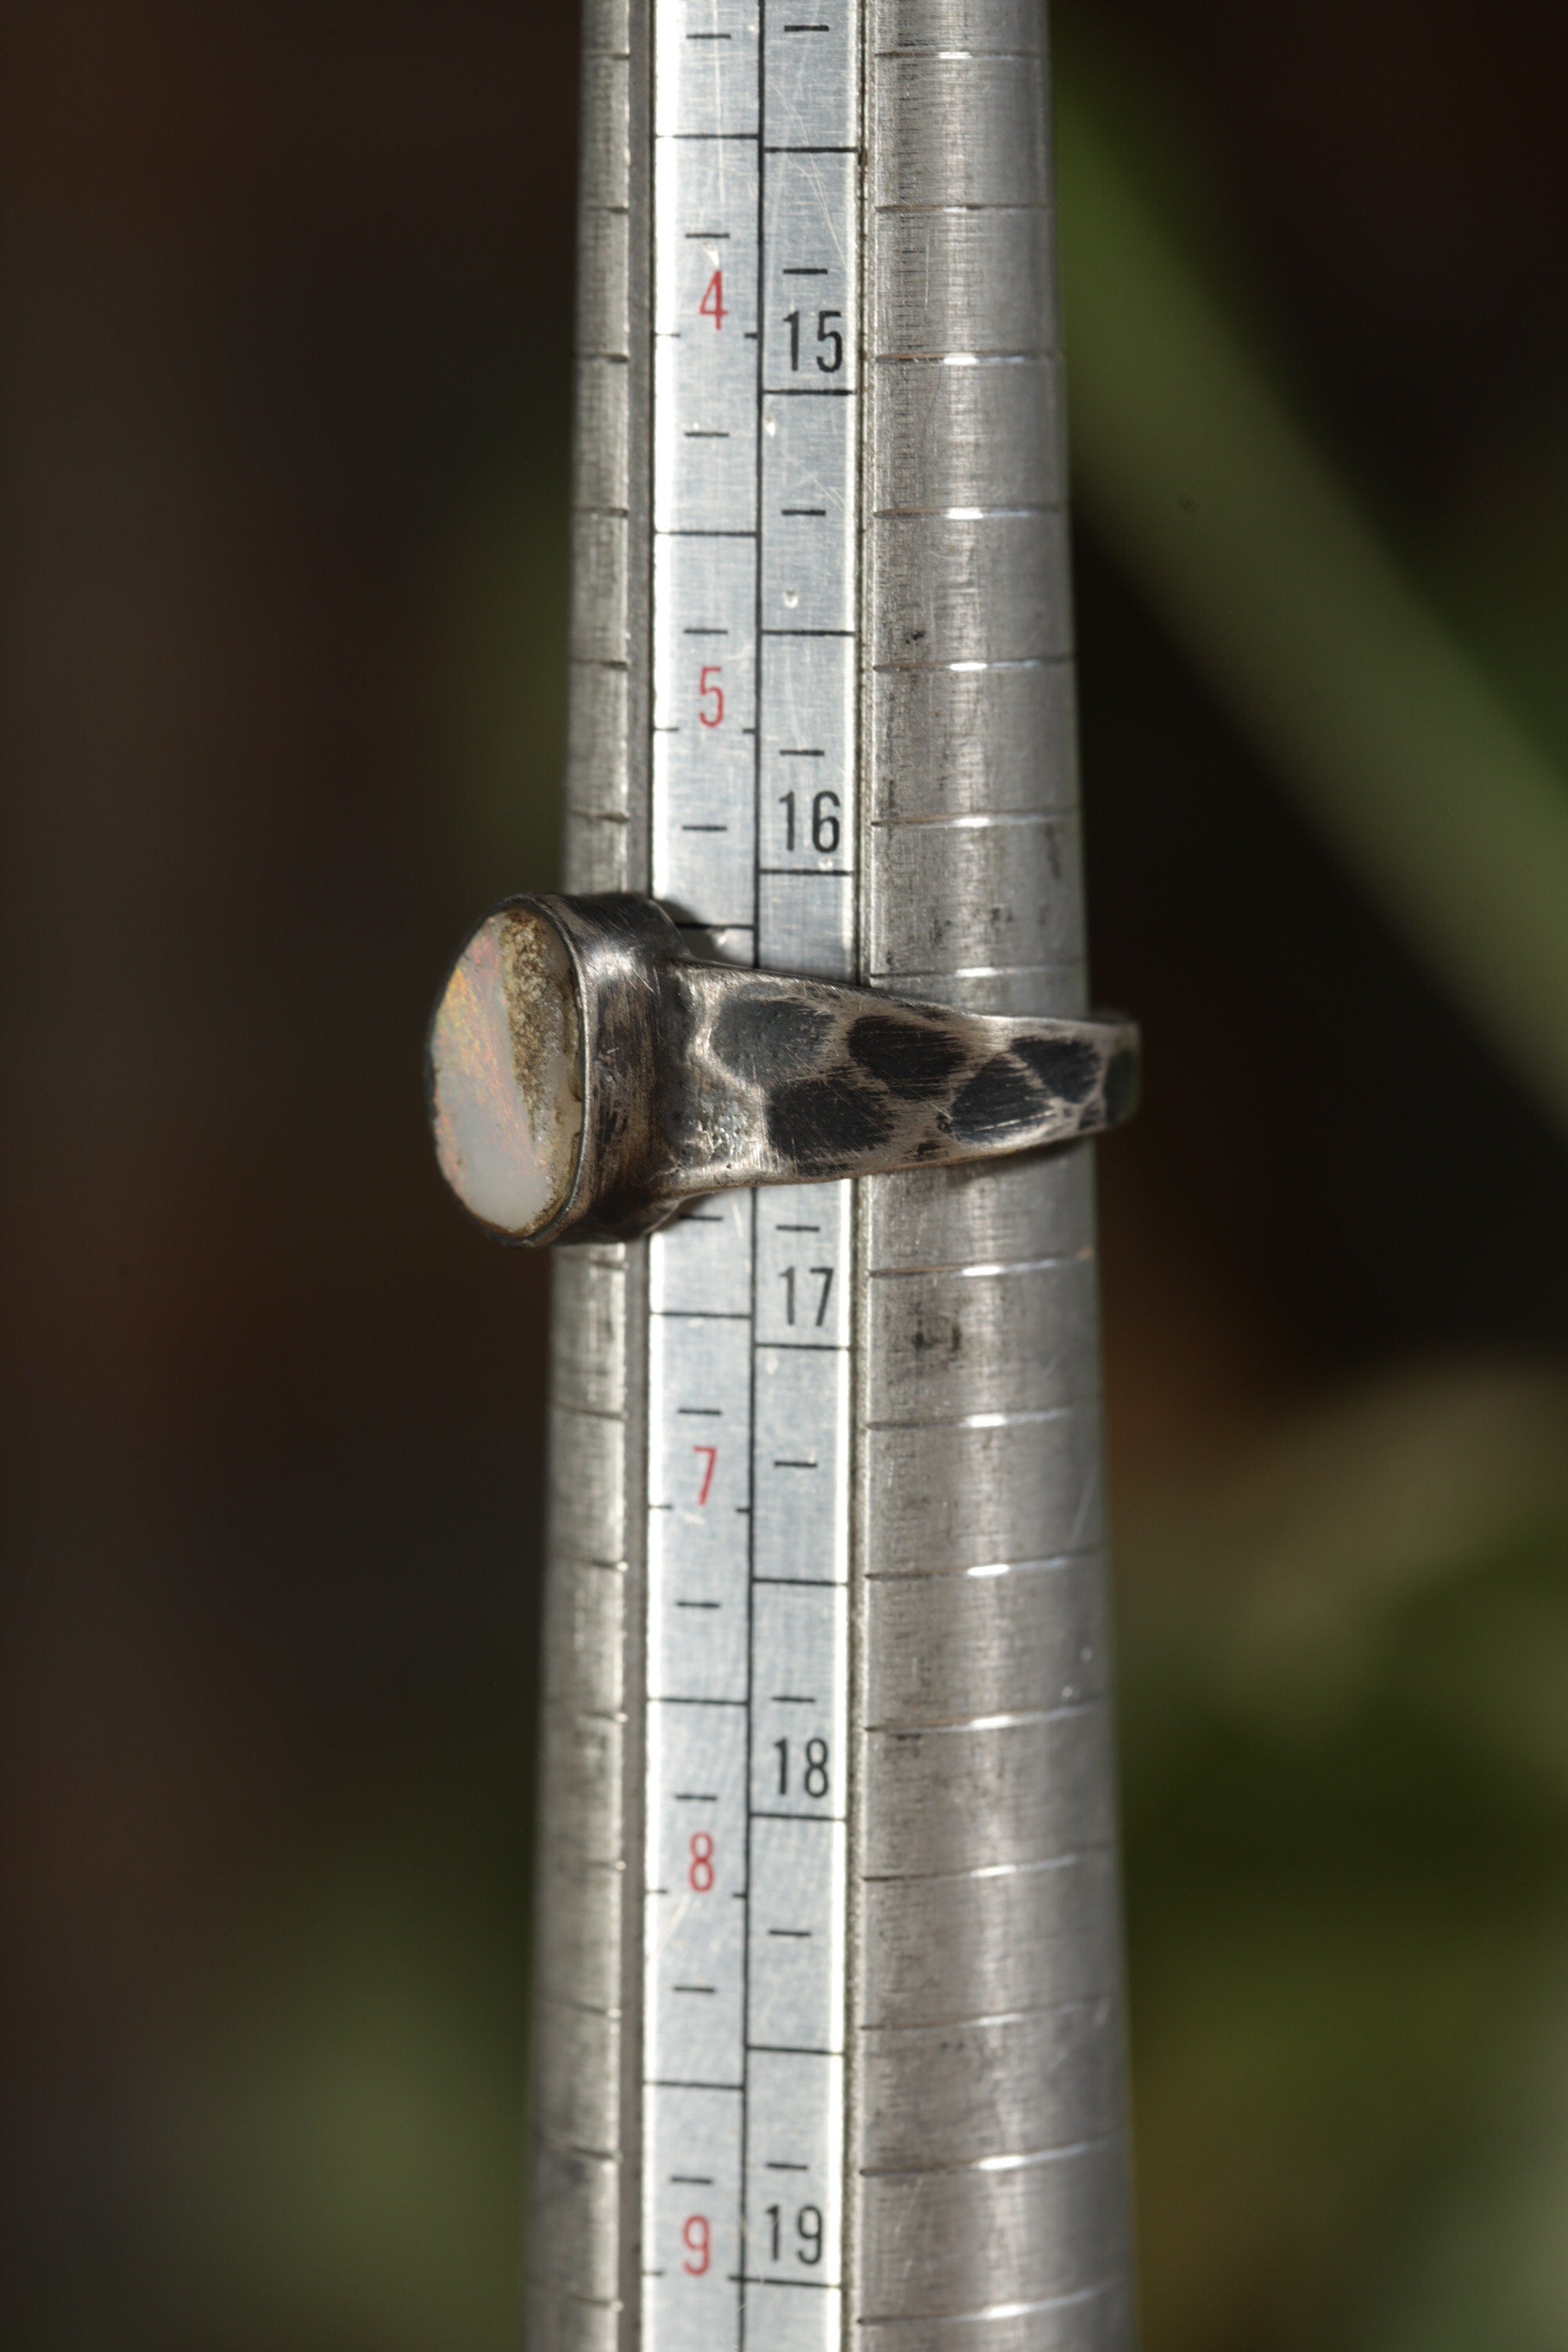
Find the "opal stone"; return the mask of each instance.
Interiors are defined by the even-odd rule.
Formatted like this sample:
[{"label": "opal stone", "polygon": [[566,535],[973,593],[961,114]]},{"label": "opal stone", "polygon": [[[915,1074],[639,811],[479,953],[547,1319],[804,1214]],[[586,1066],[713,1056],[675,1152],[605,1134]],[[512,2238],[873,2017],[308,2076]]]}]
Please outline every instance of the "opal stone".
[{"label": "opal stone", "polygon": [[435,1138],[441,1170],[464,1205],[478,1221],[504,1237],[526,1241],[546,1227],[566,1202],[576,1170],[582,1126],[581,1024],[573,967],[560,935],[545,918],[523,908],[500,908],[472,934],[453,968],[431,1024],[430,1060]]}]

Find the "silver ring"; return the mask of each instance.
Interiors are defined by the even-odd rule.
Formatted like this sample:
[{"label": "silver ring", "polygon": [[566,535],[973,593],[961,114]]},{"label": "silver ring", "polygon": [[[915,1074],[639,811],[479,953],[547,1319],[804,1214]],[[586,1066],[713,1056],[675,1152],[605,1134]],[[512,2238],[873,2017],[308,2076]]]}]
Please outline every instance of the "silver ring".
[{"label": "silver ring", "polygon": [[1075,1140],[1117,1125],[1136,1107],[1139,1031],[1121,1015],[1075,1021],[974,1013],[897,999],[857,986],[702,961],[690,955],[668,912],[653,898],[616,894],[598,898],[525,897],[505,901],[479,925],[456,957],[432,1017],[426,1058],[429,1108],[441,1169],[467,1210],[489,1231],[515,1244],[637,1237],[661,1226],[697,1199],[726,1189],[799,1183],[967,1162]]}]

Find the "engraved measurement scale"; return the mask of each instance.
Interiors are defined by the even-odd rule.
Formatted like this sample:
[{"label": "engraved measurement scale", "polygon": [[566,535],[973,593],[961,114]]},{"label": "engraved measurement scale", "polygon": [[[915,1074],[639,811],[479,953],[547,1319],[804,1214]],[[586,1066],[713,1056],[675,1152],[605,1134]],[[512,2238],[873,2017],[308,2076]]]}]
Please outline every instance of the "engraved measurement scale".
[{"label": "engraved measurement scale", "polygon": [[[643,2342],[654,2352],[801,2352],[837,2342],[841,2325],[852,1186],[845,1183],[720,1197],[654,1238],[650,1246],[649,1480],[644,2035]],[[715,953],[773,969],[852,977],[856,961],[859,145],[859,24],[847,0],[657,0],[654,11],[653,890]]]},{"label": "engraved measurement scale", "polygon": [[489,1232],[560,1250],[554,1294],[529,2342],[548,2352],[1130,2352],[1134,2334],[1124,2136],[1115,1825],[1105,1649],[1091,1139],[1132,1107],[1137,1032],[1122,1015],[1086,1017],[1044,25],[1033,1],[584,0],[584,128],[566,894],[509,899],[475,927],[448,971],[430,1029],[426,1076],[437,1157],[459,1199]]}]

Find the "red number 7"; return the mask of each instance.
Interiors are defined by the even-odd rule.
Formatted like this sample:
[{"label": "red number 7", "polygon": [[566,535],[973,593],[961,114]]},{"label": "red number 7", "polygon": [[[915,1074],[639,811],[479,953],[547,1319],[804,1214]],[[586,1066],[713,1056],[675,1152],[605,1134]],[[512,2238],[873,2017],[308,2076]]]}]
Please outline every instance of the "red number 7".
[{"label": "red number 7", "polygon": [[706,1469],[701,1479],[698,1499],[699,1507],[707,1506],[714,1475],[718,1450],[715,1446],[694,1445],[693,1450],[698,1455],[706,1457]]}]

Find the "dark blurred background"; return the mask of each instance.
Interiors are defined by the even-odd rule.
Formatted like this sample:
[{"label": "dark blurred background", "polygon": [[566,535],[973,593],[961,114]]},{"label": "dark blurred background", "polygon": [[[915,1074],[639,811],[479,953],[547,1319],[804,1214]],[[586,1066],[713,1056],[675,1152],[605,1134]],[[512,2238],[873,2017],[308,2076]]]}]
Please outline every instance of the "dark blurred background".
[{"label": "dark blurred background", "polygon": [[[545,1265],[483,1246],[441,1194],[421,1123],[419,1036],[442,961],[485,902],[553,879],[563,708],[577,32],[574,11],[499,0],[10,0],[0,34],[0,737],[4,763],[4,1680],[11,1929],[1,1997],[12,2056],[8,2341],[29,2352],[501,2352],[516,2333]],[[1064,98],[1167,241],[1161,268],[1235,327],[1234,364],[1279,401],[1455,665],[1481,679],[1503,749],[1443,815],[1487,844],[1480,967],[1418,912],[1429,833],[1417,791],[1380,860],[1354,851],[1383,768],[1345,801],[1227,651],[1223,599],[1196,633],[1169,567],[1140,557],[1137,452],[1102,420],[1094,174],[1063,170],[1070,362],[1085,450],[1077,553],[1097,990],[1146,1022],[1147,1108],[1104,1155],[1103,1202],[1146,2328],[1152,2352],[1561,2352],[1568,2333],[1568,1043],[1520,917],[1567,826],[1568,386],[1568,13],[1537,0],[1333,0],[1298,13],[1218,0],[1079,0],[1059,9]],[[1233,576],[1237,631],[1295,561],[1289,533]],[[1534,827],[1510,828],[1511,754],[1543,777]]]}]

